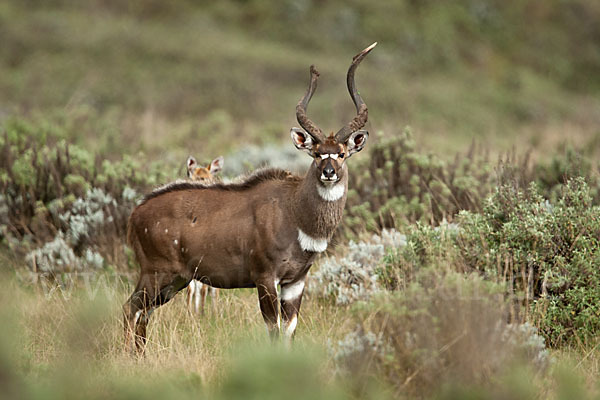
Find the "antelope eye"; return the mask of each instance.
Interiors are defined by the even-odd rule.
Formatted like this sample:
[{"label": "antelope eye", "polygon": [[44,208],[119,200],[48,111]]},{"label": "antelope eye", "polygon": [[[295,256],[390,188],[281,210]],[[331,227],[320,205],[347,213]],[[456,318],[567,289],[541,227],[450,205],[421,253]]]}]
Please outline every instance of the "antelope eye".
[{"label": "antelope eye", "polygon": [[339,158],[344,158],[345,154],[344,153],[340,153],[339,156]]},{"label": "antelope eye", "polygon": [[317,158],[321,158],[321,154],[317,152],[315,154],[316,159]]}]

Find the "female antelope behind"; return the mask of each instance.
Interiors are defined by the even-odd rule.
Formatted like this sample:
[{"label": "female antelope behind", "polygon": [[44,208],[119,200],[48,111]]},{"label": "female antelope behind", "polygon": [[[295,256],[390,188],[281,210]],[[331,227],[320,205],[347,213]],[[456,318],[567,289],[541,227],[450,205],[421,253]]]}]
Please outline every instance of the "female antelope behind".
[{"label": "female antelope behind", "polygon": [[[212,300],[213,309],[216,313],[217,309],[218,289],[203,283],[193,278],[187,286],[186,294],[188,309],[196,314],[200,312],[204,314],[205,305],[208,292],[210,292]],[[201,166],[193,156],[189,156],[186,162],[187,170],[187,177],[192,181],[207,183],[212,183],[216,174],[220,172],[223,167],[224,161],[223,156],[219,156],[206,166]]]},{"label": "female antelope behind", "polygon": [[[304,178],[279,169],[261,169],[237,183],[216,183],[178,182],[164,186],[147,195],[131,214],[128,229],[128,243],[134,251],[141,268],[139,280],[133,293],[124,306],[125,338],[126,346],[130,348],[134,340],[139,351],[143,351],[146,341],[146,327],[152,311],[169,300],[194,279],[218,288],[245,288],[256,287],[262,316],[272,337],[278,336],[281,328],[288,339],[294,334],[307,274],[317,254],[325,251],[341,219],[346,200],[348,177],[347,159],[364,148],[369,133],[362,129],[367,122],[368,110],[355,85],[354,74],[358,65],[374,47],[374,43],[354,57],[347,74],[347,85],[358,114],[336,133],[326,136],[306,115],[307,106],[316,88],[319,74],[313,65],[310,69],[311,78],[307,92],[296,107],[297,120],[303,129],[291,128],[291,137],[295,146],[310,155],[313,160]],[[281,285],[281,295],[278,303],[277,285]]]}]

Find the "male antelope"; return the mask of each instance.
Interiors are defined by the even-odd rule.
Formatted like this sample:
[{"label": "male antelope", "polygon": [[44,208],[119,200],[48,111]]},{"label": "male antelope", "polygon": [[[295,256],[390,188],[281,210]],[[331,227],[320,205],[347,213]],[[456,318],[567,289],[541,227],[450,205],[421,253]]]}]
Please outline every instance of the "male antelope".
[{"label": "male antelope", "polygon": [[311,155],[313,161],[303,178],[278,169],[259,170],[238,183],[222,184],[204,184],[192,182],[180,182],[167,185],[152,192],[131,213],[128,229],[128,240],[141,267],[141,274],[135,290],[124,306],[126,346],[131,347],[134,333],[137,349],[143,351],[146,340],[146,327],[152,310],[168,301],[194,278],[217,288],[239,288],[256,287],[263,318],[272,337],[278,336],[280,328],[277,286],[281,285],[280,303],[284,336],[291,338],[295,330],[307,273],[318,253],[324,252],[341,219],[346,200],[348,176],[346,160],[365,146],[369,134],[362,129],[367,121],[367,108],[355,86],[354,73],[360,62],[375,47],[374,43],[354,57],[347,74],[347,86],[357,111],[352,121],[337,132],[327,137],[306,115],[307,106],[315,90],[319,74],[314,66],[310,67],[311,80],[307,91],[296,107],[297,120],[304,129],[291,128],[293,145]]},{"label": "male antelope", "polygon": [[[193,310],[196,315],[199,311],[204,312],[207,294],[210,292],[214,310],[216,310],[216,301],[218,297],[218,290],[193,278],[186,289],[188,309]],[[221,155],[205,167],[199,165],[194,157],[190,156],[187,160],[187,175],[190,180],[198,182],[209,183],[213,182],[214,177],[223,167],[224,159]]]}]

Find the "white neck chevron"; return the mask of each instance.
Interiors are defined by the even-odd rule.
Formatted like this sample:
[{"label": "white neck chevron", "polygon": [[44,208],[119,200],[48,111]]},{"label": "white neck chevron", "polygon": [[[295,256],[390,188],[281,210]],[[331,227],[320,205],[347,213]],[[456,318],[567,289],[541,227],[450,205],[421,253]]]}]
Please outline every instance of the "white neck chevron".
[{"label": "white neck chevron", "polygon": [[323,200],[331,202],[339,200],[343,196],[345,192],[345,187],[343,183],[339,183],[329,186],[324,186],[317,183],[317,190],[320,196]]},{"label": "white neck chevron", "polygon": [[300,229],[298,229],[298,239],[301,249],[305,251],[318,252],[324,252],[327,248],[328,244],[327,239],[321,238],[314,238],[306,234]]}]

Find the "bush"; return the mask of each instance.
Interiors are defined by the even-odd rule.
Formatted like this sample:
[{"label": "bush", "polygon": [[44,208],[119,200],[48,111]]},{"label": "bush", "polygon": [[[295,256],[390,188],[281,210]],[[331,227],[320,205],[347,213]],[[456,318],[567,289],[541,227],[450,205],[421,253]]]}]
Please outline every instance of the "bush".
[{"label": "bush", "polygon": [[125,157],[118,161],[110,162],[101,155],[94,155],[81,147],[47,139],[42,127],[14,121],[6,126],[0,145],[0,190],[3,194],[0,198],[0,243],[19,257],[29,254],[30,266],[35,269],[57,272],[82,269],[88,266],[108,265],[115,267],[128,264],[124,248],[127,219],[139,195],[154,186],[167,180],[169,167],[158,163],[143,165],[140,157]]},{"label": "bush", "polygon": [[459,274],[448,269],[431,268],[420,271],[411,285],[404,291],[380,297],[368,305],[358,308],[354,318],[357,327],[332,348],[343,373],[348,373],[359,386],[366,376],[382,380],[394,386],[395,393],[410,397],[427,397],[447,384],[492,386],[496,383],[490,377],[497,377],[508,372],[517,365],[525,365],[541,372],[549,363],[549,355],[542,339],[532,326],[507,324],[505,316],[507,308],[502,295],[502,287],[485,281],[480,276]]},{"label": "bush", "polygon": [[482,215],[465,214],[461,219],[462,230],[458,243],[467,265],[495,277],[503,277],[511,290],[521,295],[527,311],[532,313],[542,332],[551,344],[556,345],[581,341],[590,345],[600,330],[598,319],[600,294],[600,273],[598,269],[600,258],[600,207],[592,205],[592,195],[584,180],[580,178],[568,182],[554,205],[541,197],[536,185],[532,185],[526,193],[507,186],[501,187],[489,201]]},{"label": "bush", "polygon": [[568,182],[558,199],[552,203],[542,197],[536,184],[531,184],[527,191],[508,185],[499,187],[487,201],[482,213],[462,212],[457,220],[459,229],[447,235],[433,228],[421,225],[410,231],[407,248],[396,254],[388,268],[397,280],[387,284],[393,286],[411,276],[407,271],[415,271],[427,266],[445,263],[460,271],[476,271],[487,279],[504,284],[509,295],[515,295],[513,318],[533,321],[551,346],[578,343],[592,344],[600,329],[597,316],[600,297],[600,274],[597,267],[600,260],[600,206],[594,206],[589,188],[581,177]]},{"label": "bush", "polygon": [[577,150],[568,146],[546,161],[533,163],[528,154],[519,155],[512,151],[502,156],[495,162],[490,160],[486,152],[474,144],[465,154],[457,153],[451,162],[447,162],[433,155],[424,155],[415,150],[415,146],[409,129],[405,129],[401,134],[383,139],[368,146],[367,158],[361,155],[350,167],[348,200],[342,229],[350,238],[365,230],[375,232],[385,228],[400,228],[416,222],[437,225],[444,221],[452,222],[460,211],[482,212],[487,196],[493,194],[497,186],[512,185],[519,189],[525,189],[535,181],[541,194],[551,200],[556,200],[560,195],[563,186],[571,179],[583,177],[588,184],[593,204],[600,204],[600,165],[586,157],[583,150]]},{"label": "bush", "polygon": [[436,224],[444,220],[451,221],[459,210],[480,210],[482,201],[492,190],[492,185],[495,181],[495,173],[485,154],[473,146],[465,155],[457,154],[453,162],[448,163],[435,156],[420,154],[415,150],[411,132],[407,129],[400,134],[370,145],[368,156],[357,159],[352,165],[349,177],[349,190],[344,225],[350,232],[357,233],[364,229],[375,231],[385,228],[399,227],[418,221]]},{"label": "bush", "polygon": [[349,304],[359,300],[367,300],[373,295],[381,290],[381,264],[386,251],[393,248],[400,248],[406,244],[406,236],[394,230],[385,230],[379,235],[372,235],[370,240],[357,242],[350,241],[344,255],[340,257],[329,257],[320,263],[318,268],[310,274],[311,283],[308,287],[309,292],[322,298],[331,300],[340,305]]}]

